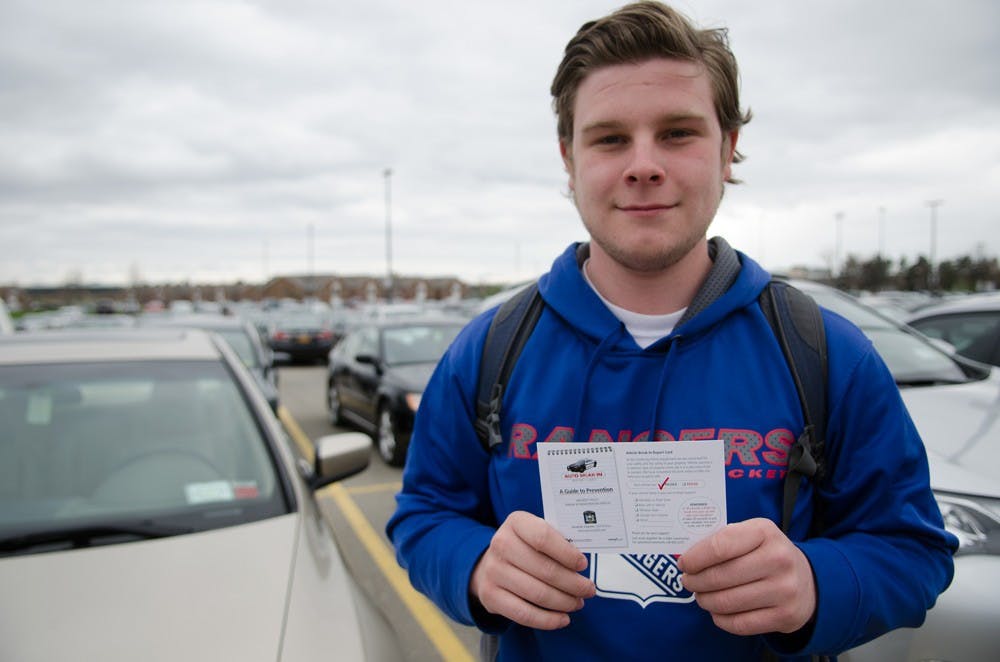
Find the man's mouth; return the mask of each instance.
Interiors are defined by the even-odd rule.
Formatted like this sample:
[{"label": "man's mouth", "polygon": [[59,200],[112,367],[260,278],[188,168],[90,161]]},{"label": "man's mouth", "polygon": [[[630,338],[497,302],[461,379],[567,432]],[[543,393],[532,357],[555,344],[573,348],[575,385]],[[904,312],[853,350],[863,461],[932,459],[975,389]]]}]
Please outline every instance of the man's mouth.
[{"label": "man's mouth", "polygon": [[620,205],[617,208],[622,211],[634,213],[653,213],[668,210],[678,205],[674,204],[669,204],[651,203],[649,204],[642,204]]}]

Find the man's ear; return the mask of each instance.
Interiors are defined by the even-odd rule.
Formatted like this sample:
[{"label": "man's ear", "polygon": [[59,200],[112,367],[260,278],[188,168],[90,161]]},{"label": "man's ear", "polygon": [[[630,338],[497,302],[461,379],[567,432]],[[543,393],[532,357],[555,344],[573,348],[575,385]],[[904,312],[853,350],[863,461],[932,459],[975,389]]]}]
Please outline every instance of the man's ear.
[{"label": "man's ear", "polygon": [[736,151],[736,147],[739,136],[739,129],[728,132],[725,136],[722,147],[723,151],[722,157],[723,165],[723,178],[727,181],[731,179],[731,170]]},{"label": "man's ear", "polygon": [[568,184],[570,191],[574,191],[574,185],[572,157],[572,146],[563,139],[559,139],[559,147],[560,153],[564,166],[565,170],[569,176]]}]

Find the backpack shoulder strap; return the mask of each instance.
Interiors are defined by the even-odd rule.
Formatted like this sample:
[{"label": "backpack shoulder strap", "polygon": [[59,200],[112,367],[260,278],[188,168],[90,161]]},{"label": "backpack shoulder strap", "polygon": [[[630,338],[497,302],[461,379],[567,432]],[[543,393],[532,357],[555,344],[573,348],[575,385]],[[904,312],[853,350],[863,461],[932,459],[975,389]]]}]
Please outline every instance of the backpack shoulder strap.
[{"label": "backpack shoulder strap", "polygon": [[[797,390],[805,422],[805,428],[789,450],[789,462],[784,484],[782,530],[787,532],[801,481],[804,476],[817,481],[822,479],[824,467],[824,449],[827,414],[826,394],[828,371],[828,359],[824,325],[819,307],[812,298],[784,282],[772,280],[761,294],[759,303],[781,347]],[[814,532],[818,531],[819,526],[814,526]]]},{"label": "backpack shoulder strap", "polygon": [[502,442],[500,427],[500,412],[505,389],[517,360],[536,324],[544,307],[544,302],[539,293],[536,281],[501,305],[493,319],[488,330],[480,363],[479,378],[477,388],[475,429],[481,444],[487,452]]}]

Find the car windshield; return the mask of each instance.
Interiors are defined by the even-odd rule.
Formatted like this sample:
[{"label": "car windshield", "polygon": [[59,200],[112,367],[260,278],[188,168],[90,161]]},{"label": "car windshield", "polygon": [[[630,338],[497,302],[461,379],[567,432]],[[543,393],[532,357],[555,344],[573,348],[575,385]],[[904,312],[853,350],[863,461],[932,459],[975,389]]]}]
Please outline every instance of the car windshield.
[{"label": "car windshield", "polygon": [[0,367],[0,501],[0,554],[48,551],[222,527],[274,516],[289,511],[265,438],[230,374],[220,363],[202,361],[140,362],[134,363],[19,365]]},{"label": "car windshield", "polygon": [[452,325],[417,325],[385,328],[382,333],[385,363],[391,365],[413,363],[433,363],[439,360],[462,327],[461,323]]},{"label": "car windshield", "polygon": [[899,325],[860,304],[850,297],[835,290],[808,287],[803,289],[822,306],[846,318],[860,328],[871,340],[897,382],[901,386],[941,383],[959,383],[969,381],[969,377],[950,356],[919,335],[907,331]]}]

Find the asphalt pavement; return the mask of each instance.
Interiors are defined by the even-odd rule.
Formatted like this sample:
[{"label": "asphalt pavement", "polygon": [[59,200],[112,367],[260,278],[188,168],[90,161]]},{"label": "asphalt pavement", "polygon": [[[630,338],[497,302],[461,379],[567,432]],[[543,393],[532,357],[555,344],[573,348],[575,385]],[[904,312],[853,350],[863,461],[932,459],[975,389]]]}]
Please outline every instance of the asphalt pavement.
[{"label": "asphalt pavement", "polygon": [[[395,508],[394,497],[401,485],[401,470],[384,464],[373,448],[370,465],[364,472],[319,491],[320,504],[333,529],[346,565],[399,637],[399,646],[408,662],[442,660],[449,662],[470,662],[476,659],[479,637],[478,630],[451,621],[410,585],[404,571],[396,564],[394,551],[384,532],[385,525]],[[292,435],[313,441],[322,436],[350,430],[333,427],[328,421],[325,398],[325,366],[297,366],[279,369],[279,388],[283,418]]]}]

